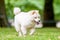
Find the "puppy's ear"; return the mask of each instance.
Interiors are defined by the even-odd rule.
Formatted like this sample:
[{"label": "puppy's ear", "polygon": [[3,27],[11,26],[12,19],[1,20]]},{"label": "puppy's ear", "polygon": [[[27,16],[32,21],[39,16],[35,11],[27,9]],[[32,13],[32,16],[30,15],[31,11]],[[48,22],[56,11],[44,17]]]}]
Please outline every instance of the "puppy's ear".
[{"label": "puppy's ear", "polygon": [[36,10],[37,13],[39,13],[39,10]]},{"label": "puppy's ear", "polygon": [[39,13],[39,10],[33,10],[32,13],[32,15]]},{"label": "puppy's ear", "polygon": [[35,13],[35,11],[33,11],[32,14],[33,16]]}]

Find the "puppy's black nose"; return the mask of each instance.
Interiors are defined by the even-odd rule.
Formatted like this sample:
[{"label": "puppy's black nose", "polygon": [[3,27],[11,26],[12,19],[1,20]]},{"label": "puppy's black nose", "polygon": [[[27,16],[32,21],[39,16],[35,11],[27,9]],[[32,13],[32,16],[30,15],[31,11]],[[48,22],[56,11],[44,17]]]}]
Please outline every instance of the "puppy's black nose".
[{"label": "puppy's black nose", "polygon": [[40,20],[39,21],[40,23]]}]

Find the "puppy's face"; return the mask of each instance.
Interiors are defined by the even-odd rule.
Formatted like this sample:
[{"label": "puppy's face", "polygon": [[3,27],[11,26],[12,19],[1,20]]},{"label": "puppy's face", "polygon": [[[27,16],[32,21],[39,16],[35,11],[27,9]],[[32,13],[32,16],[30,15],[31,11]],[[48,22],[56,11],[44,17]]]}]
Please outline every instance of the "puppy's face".
[{"label": "puppy's face", "polygon": [[40,18],[39,11],[37,10],[33,10],[32,12],[32,16],[35,23],[39,24],[40,22]]}]

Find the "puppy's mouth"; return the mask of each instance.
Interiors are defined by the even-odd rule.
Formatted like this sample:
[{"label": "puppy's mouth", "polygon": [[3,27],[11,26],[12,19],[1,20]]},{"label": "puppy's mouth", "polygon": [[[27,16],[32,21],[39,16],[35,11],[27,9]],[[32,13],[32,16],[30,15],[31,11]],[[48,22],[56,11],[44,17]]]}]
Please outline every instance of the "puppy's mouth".
[{"label": "puppy's mouth", "polygon": [[39,22],[36,22],[37,25],[39,25]]},{"label": "puppy's mouth", "polygon": [[40,23],[35,21],[34,21],[38,26]]}]

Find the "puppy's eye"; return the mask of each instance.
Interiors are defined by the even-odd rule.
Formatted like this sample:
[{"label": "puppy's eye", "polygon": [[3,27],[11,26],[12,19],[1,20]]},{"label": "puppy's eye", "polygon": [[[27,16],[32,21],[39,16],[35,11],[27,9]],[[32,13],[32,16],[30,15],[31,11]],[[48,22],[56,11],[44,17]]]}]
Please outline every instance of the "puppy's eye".
[{"label": "puppy's eye", "polygon": [[37,17],[34,18],[37,19]]}]

